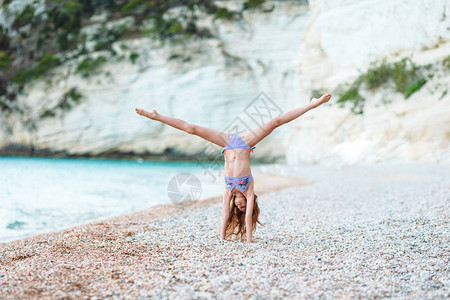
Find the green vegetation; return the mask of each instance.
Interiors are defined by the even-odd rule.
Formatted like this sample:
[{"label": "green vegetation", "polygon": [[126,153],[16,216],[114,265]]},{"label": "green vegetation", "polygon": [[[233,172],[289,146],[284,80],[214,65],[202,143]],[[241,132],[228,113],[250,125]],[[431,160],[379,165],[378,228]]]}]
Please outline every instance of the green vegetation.
[{"label": "green vegetation", "polygon": [[75,72],[78,73],[82,73],[80,74],[84,77],[88,77],[99,67],[107,61],[106,57],[100,56],[95,59],[88,57],[81,61],[80,63],[77,67]]},{"label": "green vegetation", "polygon": [[178,19],[174,18],[166,19],[162,18],[158,18],[154,20],[154,25],[151,29],[146,31],[146,33],[150,33],[154,37],[164,40],[169,39],[175,40],[175,36],[189,38],[193,36],[198,32],[196,25],[192,21],[188,22],[188,26],[184,27],[183,25]]},{"label": "green vegetation", "polygon": [[9,5],[13,0],[4,0],[2,5],[5,6]]},{"label": "green vegetation", "polygon": [[12,25],[15,28],[17,28],[25,25],[30,23],[33,19],[35,17],[34,12],[35,14],[35,8],[31,5],[27,5],[20,14],[17,15]]},{"label": "green vegetation", "polygon": [[233,19],[236,15],[236,12],[228,10],[227,8],[221,7],[222,8],[218,8],[214,16],[214,20],[219,19],[224,19],[229,20]]},{"label": "green vegetation", "polygon": [[45,54],[40,60],[36,66],[28,69],[22,68],[10,79],[15,83],[22,85],[26,82],[39,77],[45,74],[49,70],[53,67],[60,64],[60,59],[50,54]]},{"label": "green vegetation", "polygon": [[146,8],[144,5],[147,1],[143,0],[130,0],[128,3],[123,6],[121,10],[123,14],[124,13],[130,13],[135,11],[139,9],[142,10]]},{"label": "green vegetation", "polygon": [[43,118],[55,117],[57,114],[57,112],[63,112],[69,110],[79,103],[84,96],[78,91],[76,87],[73,87],[68,90],[54,107],[45,110],[41,113],[40,117]]},{"label": "green vegetation", "polygon": [[55,111],[51,109],[47,109],[43,111],[40,116],[41,119],[52,117],[55,117],[56,115]]},{"label": "green vegetation", "polygon": [[95,40],[99,42],[94,46],[94,51],[107,50],[111,51],[114,55],[115,54],[113,50],[112,49],[112,44],[125,34],[128,29],[127,24],[123,24],[117,27],[114,27],[110,29],[107,29],[105,24],[103,24],[103,25],[100,29],[93,37],[94,41]]},{"label": "green vegetation", "polygon": [[0,25],[0,50],[8,50],[9,48],[10,43],[10,39],[8,35],[8,31],[9,30],[5,29]]},{"label": "green vegetation", "polygon": [[68,92],[66,92],[64,97],[71,101],[72,102],[78,104],[83,97],[83,95],[79,92],[78,91],[76,87],[72,87]]},{"label": "green vegetation", "polygon": [[139,54],[138,54],[134,52],[130,54],[129,58],[132,63],[135,64],[136,60],[139,56]]},{"label": "green vegetation", "polygon": [[176,19],[172,18],[166,23],[168,28],[166,29],[165,30],[165,34],[168,35],[175,33],[179,33],[183,32],[184,29],[182,24]]},{"label": "green vegetation", "polygon": [[367,72],[359,77],[359,81],[366,84],[367,87],[372,90],[381,86],[390,80],[394,82],[396,90],[406,96],[407,87],[417,81],[420,77],[419,72],[420,68],[409,58],[403,58],[400,62],[389,63],[384,60],[379,63],[372,63],[371,66]]},{"label": "green vegetation", "polygon": [[109,39],[107,40],[99,41],[94,47],[94,51],[108,50],[112,51],[112,43],[115,41],[111,39]]},{"label": "green vegetation", "polygon": [[[201,1],[197,0],[181,1],[174,0],[162,1],[157,1],[131,0],[120,8],[121,13],[134,16],[135,24],[139,27],[144,21],[153,24],[152,28],[143,28],[140,32],[143,34],[149,34],[156,38],[161,40],[182,41],[195,37],[208,38],[213,36],[207,28],[199,28],[196,23],[195,11],[198,9],[208,14],[213,14],[215,19],[224,19],[231,20],[236,14],[236,12],[230,11],[225,8],[221,8],[216,5],[213,0],[207,0]],[[187,8],[187,12],[175,17],[168,18],[164,16],[172,7],[183,7]]]},{"label": "green vegetation", "polygon": [[374,89],[379,87],[386,83],[390,77],[391,70],[390,66],[384,61],[380,62],[382,63],[372,62],[370,67],[365,74],[363,74],[358,78],[357,82],[358,86],[363,81],[369,89]]},{"label": "green vegetation", "polygon": [[352,112],[356,113],[357,114],[362,114],[363,112],[363,106],[365,99],[359,94],[358,87],[354,85],[348,89],[344,92],[342,94],[337,101],[337,103],[343,103],[348,102],[352,104],[353,105],[351,108]]},{"label": "green vegetation", "polygon": [[425,85],[427,81],[424,77],[421,78],[412,84],[408,86],[405,93],[405,97],[406,99],[410,97],[412,94],[421,89],[423,85]]},{"label": "green vegetation", "polygon": [[450,71],[450,55],[448,56],[442,61],[442,65],[447,68],[448,71]]},{"label": "green vegetation", "polygon": [[375,90],[391,82],[394,84],[396,91],[403,94],[406,100],[414,93],[422,88],[427,82],[423,74],[426,70],[430,70],[431,66],[418,66],[409,58],[404,58],[399,61],[391,63],[387,62],[385,59],[380,62],[372,62],[367,72],[362,74],[351,84],[349,88],[344,91],[339,93],[340,97],[337,102],[342,103],[349,102],[353,104],[352,111],[356,113],[363,113],[362,109],[365,99],[360,95],[359,90],[363,85],[370,90]]},{"label": "green vegetation", "polygon": [[244,9],[248,9],[253,8],[259,6],[264,3],[265,3],[265,0],[246,0],[248,1],[244,2],[243,7]]},{"label": "green vegetation", "polygon": [[[48,35],[52,40],[55,39],[57,43],[58,47],[60,51],[68,50],[76,48],[78,42],[79,34],[81,28],[81,24],[82,12],[74,8],[64,6],[62,8],[58,7],[54,7],[53,9],[48,12],[48,17],[49,21],[43,33]],[[73,13],[69,13],[69,11],[73,11]]]},{"label": "green vegetation", "polygon": [[[214,0],[97,0],[93,1],[83,0],[45,0],[45,13],[37,10],[38,1],[34,1],[24,7],[22,11],[14,16],[11,32],[0,26],[0,66],[1,76],[0,96],[9,99],[14,99],[27,82],[44,74],[50,69],[70,59],[75,59],[80,56],[88,54],[87,42],[95,41],[94,51],[110,51],[114,56],[113,43],[123,39],[130,39],[150,35],[161,41],[169,41],[182,43],[189,39],[196,38],[209,38],[214,37],[209,28],[198,25],[198,12],[207,14],[216,19],[239,21],[244,9],[250,9],[262,4],[265,0],[246,0],[241,10],[234,11],[217,5]],[[106,14],[106,21],[102,22],[105,26],[96,34],[91,36],[81,32],[82,26],[90,24],[92,15]],[[76,72],[86,77],[106,60],[100,58],[95,60],[89,59],[82,62]],[[110,27],[113,22],[125,18],[132,20],[124,25]],[[138,57],[136,53],[126,53],[131,62],[135,63]],[[8,5],[12,0],[5,0],[2,4],[5,14],[8,14]],[[174,10],[178,15],[168,14],[173,8],[182,8]],[[9,38],[14,35],[14,39]]]},{"label": "green vegetation", "polygon": [[81,12],[83,8],[83,4],[80,3],[76,1],[68,1],[64,3],[62,8],[62,12],[67,15],[70,14],[76,14]]},{"label": "green vegetation", "polygon": [[13,58],[8,55],[8,54],[0,52],[0,71],[2,72],[10,69]]},{"label": "green vegetation", "polygon": [[411,58],[404,58],[400,62],[396,62],[392,64],[392,72],[391,77],[395,84],[396,90],[406,96],[407,91],[409,86],[414,83],[418,80],[420,75],[419,72],[420,68],[412,62]]},{"label": "green vegetation", "polygon": [[83,95],[79,92],[78,91],[76,87],[72,87],[71,89],[64,94],[62,98],[57,105],[56,108],[59,108],[63,110],[67,110],[72,108],[75,104],[79,104],[81,99],[83,98]]},{"label": "green vegetation", "polygon": [[4,99],[0,98],[0,111],[5,112],[5,111],[9,111],[11,110],[9,104],[8,106]]}]

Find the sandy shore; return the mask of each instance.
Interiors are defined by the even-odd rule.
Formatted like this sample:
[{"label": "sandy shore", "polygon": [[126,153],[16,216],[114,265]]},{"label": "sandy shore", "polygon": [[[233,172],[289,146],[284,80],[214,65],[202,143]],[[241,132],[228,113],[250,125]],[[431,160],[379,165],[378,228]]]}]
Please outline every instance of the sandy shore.
[{"label": "sandy shore", "polygon": [[[257,243],[221,242],[218,235],[221,212],[220,197],[184,206],[177,205],[159,206],[135,213],[7,243],[0,244],[0,293],[3,298],[112,298],[116,299],[155,298],[255,298],[340,298],[367,297],[428,298],[441,299],[450,297],[449,213],[450,209],[450,167],[443,165],[397,165],[351,166],[339,169],[308,165],[295,167],[274,165],[258,167],[255,178],[263,226],[258,227],[254,237]],[[264,177],[260,172],[270,172],[291,177],[287,179],[278,176]]]}]

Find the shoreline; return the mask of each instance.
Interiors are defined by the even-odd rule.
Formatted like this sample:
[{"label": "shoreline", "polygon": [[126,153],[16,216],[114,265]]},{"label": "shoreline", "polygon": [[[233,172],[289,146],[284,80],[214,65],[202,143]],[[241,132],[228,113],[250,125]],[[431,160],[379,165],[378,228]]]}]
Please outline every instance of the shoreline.
[{"label": "shoreline", "polygon": [[[67,227],[62,229],[49,231],[10,241],[0,242],[0,253],[4,244],[26,243],[27,240],[37,240],[47,235],[57,235],[69,231],[82,228],[88,226],[93,226],[106,223],[120,222],[126,220],[130,220],[131,223],[136,223],[136,220],[141,220],[141,222],[147,222],[151,220],[155,220],[175,214],[188,207],[194,207],[196,208],[218,203],[222,200],[222,196],[216,196],[190,203],[186,202],[176,203],[160,204],[133,212],[112,217],[108,217],[103,219],[90,221],[86,223]],[[280,176],[273,173],[259,172],[257,171],[252,174],[255,180],[255,192],[258,186],[258,190],[257,194],[264,194],[273,192],[298,185],[298,186],[310,184],[309,182],[298,179]]]},{"label": "shoreline", "polygon": [[[164,153],[158,154],[146,152],[142,153],[126,152],[117,151],[111,152],[105,152],[97,154],[70,154],[64,151],[52,151],[48,150],[30,151],[21,151],[0,149],[0,157],[16,157],[39,158],[66,159],[84,159],[103,160],[107,159],[120,160],[137,160],[161,162],[167,162],[174,161],[178,162],[182,161],[191,162],[207,162],[214,159],[217,159],[217,156],[205,157],[203,153],[197,153],[190,155],[172,151],[167,151]],[[285,163],[285,157],[278,157],[261,158],[255,157],[252,158],[252,164],[262,164]],[[203,159],[199,159],[199,157],[204,157]]]},{"label": "shoreline", "polygon": [[[41,217],[37,216],[31,221],[21,219],[20,216],[10,220],[9,218],[12,214],[7,215],[4,224],[15,225],[12,221],[19,220],[24,221],[30,224],[37,224],[45,221],[50,225],[46,226],[29,226],[22,230],[19,225],[15,230],[11,225],[11,229],[3,229],[0,244],[11,242],[41,234],[56,232],[77,226],[81,226],[88,223],[113,218],[142,210],[150,210],[150,212],[156,208],[158,211],[169,210],[174,211],[170,206],[172,203],[167,196],[167,192],[164,186],[160,188],[153,188],[149,185],[141,186],[149,191],[139,193],[140,198],[132,197],[133,190],[122,184],[116,180],[117,187],[111,185],[111,188],[120,188],[123,192],[121,208],[116,205],[116,208],[110,208],[111,212],[105,212],[96,203],[104,203],[106,208],[110,206],[110,200],[114,201],[114,198],[103,197],[104,201],[89,203],[88,198],[76,199],[71,198],[72,193],[67,193],[63,194],[64,198],[59,200],[55,197],[55,204],[65,211],[59,219],[57,223],[51,223],[52,220],[41,220]],[[217,177],[213,181],[208,174],[204,175],[202,167],[194,162],[184,161],[180,161],[181,166],[190,166],[199,170],[197,175],[202,183],[203,194],[200,200],[205,200],[213,196],[221,196],[223,193],[223,176],[221,179]],[[32,162],[36,164],[40,162],[58,161],[58,159],[50,158],[38,158],[34,157],[29,160],[26,158],[16,156],[12,159],[3,156],[5,164],[0,163],[3,166],[9,166],[14,169],[15,161],[22,163]],[[143,168],[142,166],[159,166],[165,162],[122,160],[128,166]],[[111,159],[96,159],[92,160],[84,158],[80,158],[80,160],[69,158],[60,158],[59,162],[81,162],[83,167],[85,162],[92,163],[108,163]],[[6,191],[19,195],[21,189],[12,181],[6,180]],[[261,187],[264,189],[269,183],[263,184],[263,181],[257,176],[256,188]],[[64,209],[64,206],[57,204],[62,201],[64,203],[73,204],[74,210],[70,210]],[[75,208],[77,201],[82,205],[88,204],[90,208],[84,210],[80,210]],[[91,190],[108,192],[104,190],[91,184]],[[38,200],[34,206],[37,209],[43,209]],[[40,193],[41,186],[35,184],[36,193]],[[174,164],[178,167],[178,162],[171,162],[167,164],[170,165]],[[47,197],[40,196],[41,200],[45,200]],[[88,193],[83,192],[80,194],[89,196]],[[138,203],[135,201],[140,201],[139,207],[134,203]],[[9,204],[15,202],[7,202],[6,210]],[[147,199],[144,204],[141,199]],[[261,165],[255,164],[256,169]],[[111,160],[114,164],[118,160]],[[86,190],[80,186],[81,191]],[[209,199],[211,202],[215,199]],[[39,169],[35,171],[39,173]],[[97,179],[101,178],[97,175]],[[11,188],[7,187],[11,184]],[[29,188],[25,186],[22,188]]]}]

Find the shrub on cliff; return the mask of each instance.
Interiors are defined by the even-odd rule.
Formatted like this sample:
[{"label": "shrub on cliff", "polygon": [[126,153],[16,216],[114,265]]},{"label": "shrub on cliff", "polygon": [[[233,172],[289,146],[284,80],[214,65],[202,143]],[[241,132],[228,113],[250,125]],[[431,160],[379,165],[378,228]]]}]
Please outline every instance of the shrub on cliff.
[{"label": "shrub on cliff", "polygon": [[33,20],[35,12],[35,8],[31,5],[26,5],[25,7],[20,14],[17,15],[12,25],[14,29],[25,25],[29,23]]},{"label": "shrub on cliff", "polygon": [[75,73],[80,73],[84,78],[88,77],[99,67],[107,61],[106,57],[100,56],[96,58],[92,58],[88,57],[82,60],[78,66],[77,67]]},{"label": "shrub on cliff", "polygon": [[358,114],[362,114],[363,112],[363,105],[365,100],[359,93],[358,86],[354,85],[351,86],[351,87],[344,91],[337,101],[337,103],[351,103],[352,105],[351,109],[353,113]]},{"label": "shrub on cliff", "polygon": [[366,84],[367,87],[372,90],[380,87],[391,79],[394,82],[396,90],[406,96],[406,92],[409,86],[415,83],[420,77],[419,73],[420,69],[410,58],[403,58],[402,60],[393,63],[389,63],[384,60],[380,62],[375,62],[371,63],[371,66],[367,72],[359,77],[358,81]]},{"label": "shrub on cliff", "polygon": [[61,97],[56,105],[50,108],[48,108],[41,112],[40,117],[42,119],[47,118],[54,117],[58,114],[64,113],[65,112],[71,109],[76,105],[80,103],[81,99],[84,98],[84,95],[78,91],[77,87],[72,87]]},{"label": "shrub on cliff", "polygon": [[22,68],[13,76],[11,80],[15,83],[22,85],[26,82],[39,77],[45,74],[53,67],[60,64],[60,59],[50,54],[45,54],[39,61],[35,66],[28,69],[26,68]]},{"label": "shrub on cliff", "polygon": [[385,60],[370,63],[369,69],[358,77],[353,83],[351,83],[349,88],[342,92],[338,93],[340,96],[337,103],[352,103],[352,111],[355,113],[363,113],[363,106],[365,99],[360,95],[359,90],[363,84],[364,86],[370,90],[375,90],[386,85],[389,81],[393,83],[396,91],[402,94],[406,99],[419,90],[427,83],[424,73],[429,66],[418,66],[409,58],[404,58],[399,61],[390,63]]},{"label": "shrub on cliff", "polygon": [[0,52],[0,71],[3,72],[10,69],[12,60],[14,60],[6,53],[4,53]]},{"label": "shrub on cliff", "polygon": [[446,69],[450,71],[450,55],[448,56],[442,61],[442,64],[445,68],[446,66]]},{"label": "shrub on cliff", "polygon": [[0,50],[5,50],[6,52],[9,48],[10,43],[10,39],[8,35],[8,30],[3,28],[4,27],[0,25]]},{"label": "shrub on cliff", "polygon": [[259,6],[264,3],[265,3],[265,0],[248,0],[244,2],[243,7],[244,9],[248,9],[253,8]]}]

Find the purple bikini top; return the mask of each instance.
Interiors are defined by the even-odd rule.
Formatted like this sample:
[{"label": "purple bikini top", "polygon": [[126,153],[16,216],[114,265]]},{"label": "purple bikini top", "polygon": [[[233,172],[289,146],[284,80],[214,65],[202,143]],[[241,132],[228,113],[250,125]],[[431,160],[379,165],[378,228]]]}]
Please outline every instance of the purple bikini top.
[{"label": "purple bikini top", "polygon": [[243,149],[253,153],[254,151],[252,150],[256,147],[251,147],[246,143],[243,140],[240,136],[236,135],[232,135],[226,146],[224,148],[222,152],[222,154],[223,154],[225,150],[236,149]]}]

